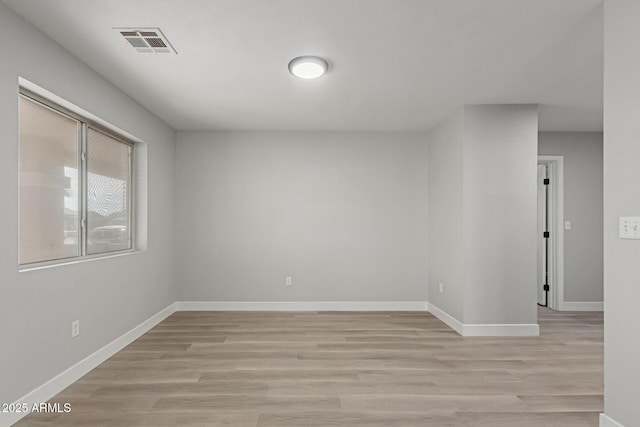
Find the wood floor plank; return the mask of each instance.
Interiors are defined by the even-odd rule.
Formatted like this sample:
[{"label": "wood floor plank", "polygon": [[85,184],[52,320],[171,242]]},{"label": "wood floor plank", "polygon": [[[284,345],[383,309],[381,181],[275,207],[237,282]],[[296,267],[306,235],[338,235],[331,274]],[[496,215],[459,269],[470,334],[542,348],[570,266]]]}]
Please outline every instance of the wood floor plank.
[{"label": "wood floor plank", "polygon": [[471,395],[461,394],[444,396],[440,395],[428,395],[390,394],[386,393],[379,395],[351,395],[341,396],[342,408],[347,411],[398,412],[405,412],[433,414],[455,412],[482,412],[486,411],[493,412],[497,411],[504,412],[520,412],[526,409],[524,402],[514,395]]},{"label": "wood floor plank", "polygon": [[363,426],[390,426],[521,427],[546,425],[555,427],[598,426],[598,414],[603,410],[603,313],[577,312],[556,312],[542,308],[538,310],[541,337],[461,337],[429,313],[419,312],[177,312],[52,399],[52,403],[71,403],[71,413],[34,413],[18,422],[17,426],[234,426],[238,427]]},{"label": "wood floor plank", "polygon": [[336,396],[258,396],[254,394],[234,395],[225,395],[211,394],[213,395],[181,396],[157,399],[153,407],[157,412],[206,412],[221,410],[225,411],[258,412],[280,411],[293,412],[304,410],[311,407],[327,412],[340,410],[340,399]]},{"label": "wood floor plank", "polygon": [[331,412],[322,412],[310,410],[293,413],[284,413],[276,412],[260,414],[257,424],[260,427],[339,427],[350,426],[361,427],[423,427],[427,426],[450,427],[460,427],[461,425],[458,417],[451,413],[447,414],[432,415],[411,413],[378,413],[339,411]]}]

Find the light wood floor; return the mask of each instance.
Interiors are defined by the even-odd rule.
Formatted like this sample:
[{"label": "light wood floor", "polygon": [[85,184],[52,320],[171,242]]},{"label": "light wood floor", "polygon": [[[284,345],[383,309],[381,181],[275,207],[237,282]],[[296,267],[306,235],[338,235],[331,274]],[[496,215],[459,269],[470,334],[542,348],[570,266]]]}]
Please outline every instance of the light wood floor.
[{"label": "light wood floor", "polygon": [[541,337],[520,338],[463,338],[426,312],[333,312],[307,313],[207,312],[178,312],[51,400],[73,405],[69,414],[32,414],[16,425],[25,426],[328,426],[518,426],[598,426],[598,414],[603,411],[603,313],[562,313],[540,308]]}]

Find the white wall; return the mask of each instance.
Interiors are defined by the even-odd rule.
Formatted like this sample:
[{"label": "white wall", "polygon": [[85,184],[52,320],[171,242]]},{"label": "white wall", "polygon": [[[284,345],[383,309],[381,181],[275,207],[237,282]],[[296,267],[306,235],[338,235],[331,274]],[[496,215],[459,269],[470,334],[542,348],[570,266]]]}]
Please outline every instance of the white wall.
[{"label": "white wall", "polygon": [[640,410],[638,406],[638,392],[640,385],[640,342],[637,328],[640,323],[640,311],[637,306],[640,299],[640,240],[623,240],[618,238],[618,218],[622,216],[640,216],[640,168],[638,164],[640,157],[640,67],[640,56],[638,52],[640,4],[637,0],[605,0],[605,15],[604,124],[604,292],[605,314],[605,415],[628,427],[640,425]]},{"label": "white wall", "polygon": [[[527,334],[537,331],[536,296],[536,175],[538,118],[536,105],[474,105],[462,107],[428,133],[429,151],[429,302],[455,319],[456,327],[463,330],[468,325],[505,324],[530,325]],[[474,333],[496,333],[489,330],[475,328]],[[440,282],[444,284],[444,293],[440,294],[438,288]]]},{"label": "white wall", "polygon": [[[127,96],[32,27],[0,2],[0,115],[2,119],[0,130],[0,175],[3,184],[1,190],[3,206],[0,212],[0,333],[2,340],[0,355],[0,402],[11,403],[113,340],[175,301],[174,276],[174,225],[175,133],[166,125]],[[147,224],[149,236],[146,251],[126,256],[18,273],[18,79],[19,75],[147,142],[148,192],[148,206],[140,206],[143,215],[148,208]],[[81,321],[81,335],[72,340],[70,336],[71,322],[76,319]]]},{"label": "white wall", "polygon": [[[427,289],[427,162],[425,134],[398,133],[271,132],[179,132],[177,139],[177,218],[179,301],[406,301],[425,302]],[[285,276],[293,276],[293,287],[284,287]]]},{"label": "white wall", "polygon": [[[460,108],[428,133],[428,185],[429,209],[428,213],[429,233],[428,247],[429,251],[429,303],[444,311],[460,321],[463,317],[464,267],[460,261],[463,255],[462,241],[463,159],[464,109]],[[443,284],[443,294],[439,290],[439,283]]]},{"label": "white wall", "polygon": [[603,296],[603,162],[603,134],[599,132],[539,132],[538,155],[562,155],[564,167],[564,219],[571,222],[571,230],[564,230],[564,290],[563,301],[568,302],[603,302]]},{"label": "white wall", "polygon": [[465,277],[464,324],[537,324],[536,297],[537,272],[536,268],[537,252],[537,154],[538,114],[536,105],[475,105],[464,107],[463,187],[463,229]]}]

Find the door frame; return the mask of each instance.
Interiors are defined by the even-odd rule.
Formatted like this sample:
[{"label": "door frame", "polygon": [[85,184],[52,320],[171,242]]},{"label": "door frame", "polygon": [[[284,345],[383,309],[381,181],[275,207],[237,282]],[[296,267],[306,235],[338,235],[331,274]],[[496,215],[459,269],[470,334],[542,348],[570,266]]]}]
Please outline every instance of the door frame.
[{"label": "door frame", "polygon": [[[544,164],[548,166],[548,176],[550,180],[550,191],[548,207],[550,214],[550,234],[551,238],[548,253],[550,266],[549,267],[550,289],[548,297],[548,306],[555,310],[563,310],[564,302],[564,156],[558,155],[539,155],[537,164]],[[540,239],[539,235],[536,239]]]}]

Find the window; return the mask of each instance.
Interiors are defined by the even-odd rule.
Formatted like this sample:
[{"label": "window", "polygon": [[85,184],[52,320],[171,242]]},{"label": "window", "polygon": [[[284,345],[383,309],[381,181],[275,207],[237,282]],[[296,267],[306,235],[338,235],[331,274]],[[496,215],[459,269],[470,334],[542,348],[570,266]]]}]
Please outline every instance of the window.
[{"label": "window", "polygon": [[34,94],[21,90],[20,101],[19,222],[19,263],[23,266],[131,250],[133,246],[132,237],[132,169],[133,143],[102,127]]}]

